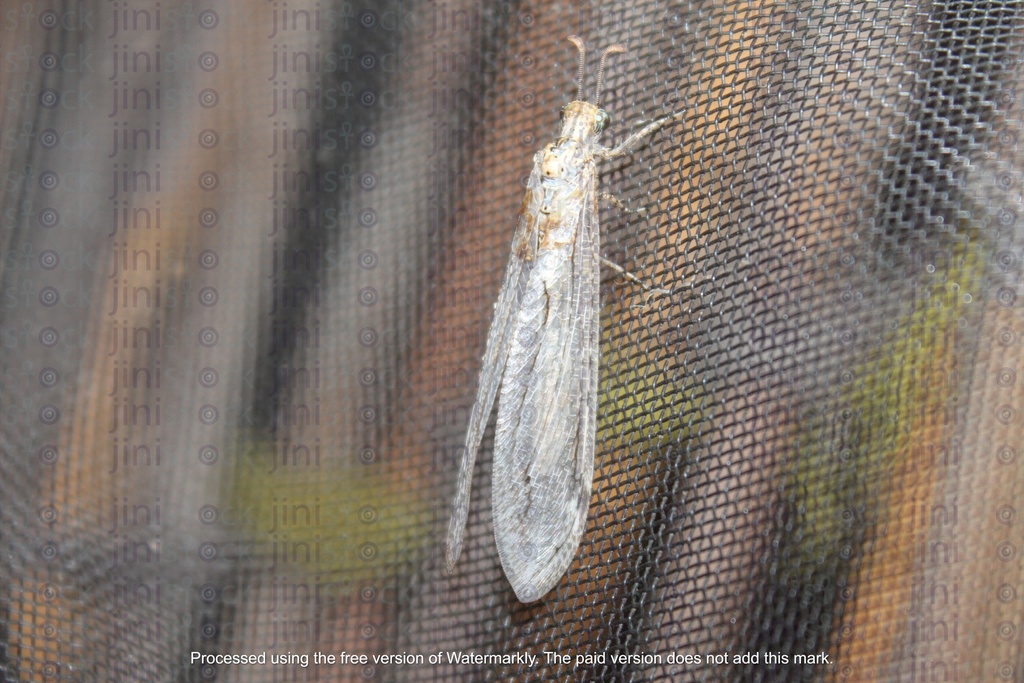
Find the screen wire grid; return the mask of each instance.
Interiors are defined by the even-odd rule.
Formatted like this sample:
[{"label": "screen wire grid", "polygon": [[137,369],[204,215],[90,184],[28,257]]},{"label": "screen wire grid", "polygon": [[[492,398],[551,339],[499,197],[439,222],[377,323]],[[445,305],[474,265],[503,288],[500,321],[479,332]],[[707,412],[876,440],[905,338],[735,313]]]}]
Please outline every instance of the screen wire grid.
[{"label": "screen wire grid", "polygon": [[[619,2],[225,3],[190,14],[149,3],[95,4],[96,30],[79,30],[71,4],[40,5],[0,27],[4,46],[2,130],[28,132],[32,143],[9,142],[4,158],[1,362],[0,491],[0,668],[6,680],[771,681],[1016,680],[1024,667],[1020,638],[1021,344],[1020,112],[1021,6],[1019,2]],[[444,571],[443,542],[480,359],[534,152],[556,135],[559,108],[575,97],[576,54],[567,34],[587,40],[584,94],[593,97],[599,52],[617,42],[629,51],[608,58],[602,106],[612,115],[606,145],[664,114],[685,113],[628,158],[600,166],[600,187],[627,208],[600,206],[602,255],[669,295],[651,295],[610,270],[602,271],[600,382],[596,466],[588,526],[573,565],[544,601],[520,605],[501,572],[490,523],[492,422],[479,455],[463,553],[451,577]],[[194,664],[192,654],[362,653],[368,661],[336,666]],[[537,656],[538,664],[377,664],[373,655],[467,653]],[[95,68],[74,70],[69,54],[93,55]],[[160,231],[118,221],[158,215]],[[94,109],[71,107],[70,93],[92,94]],[[161,92],[162,106],[125,106]],[[829,663],[797,663],[796,656],[822,653]]]}]

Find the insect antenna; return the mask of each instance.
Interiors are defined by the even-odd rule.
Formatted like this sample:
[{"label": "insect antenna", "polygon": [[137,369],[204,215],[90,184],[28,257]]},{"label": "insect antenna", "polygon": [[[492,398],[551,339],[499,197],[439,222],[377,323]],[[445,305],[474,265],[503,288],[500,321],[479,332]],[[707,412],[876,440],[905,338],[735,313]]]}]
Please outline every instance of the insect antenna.
[{"label": "insect antenna", "polygon": [[586,48],[583,39],[576,35],[570,35],[566,38],[577,47],[579,54],[579,59],[577,77],[578,94],[576,100],[583,101],[583,81],[585,60]]},{"label": "insect antenna", "polygon": [[614,44],[605,49],[600,59],[599,68],[597,77],[596,94],[594,103],[595,107],[599,107],[602,93],[604,75],[606,60],[610,54],[627,52],[627,50],[622,44]]}]

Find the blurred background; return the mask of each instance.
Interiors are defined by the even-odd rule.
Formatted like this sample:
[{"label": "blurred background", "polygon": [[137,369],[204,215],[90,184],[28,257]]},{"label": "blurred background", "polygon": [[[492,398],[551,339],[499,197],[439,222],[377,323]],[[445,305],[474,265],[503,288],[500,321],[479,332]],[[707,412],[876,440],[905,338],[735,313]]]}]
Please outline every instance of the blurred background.
[{"label": "blurred background", "polygon": [[[0,542],[0,671],[6,681],[923,681],[1020,680],[1024,672],[1021,496],[1024,492],[1021,263],[1024,253],[1020,105],[1022,10],[1020,2],[515,2],[313,1],[127,2],[8,2],[0,6]],[[601,207],[602,254],[672,295],[652,298],[613,272],[602,273],[601,378],[596,470],[588,528],[572,568],[543,602],[520,605],[501,572],[490,525],[492,427],[483,439],[462,559],[447,576],[442,547],[481,356],[533,154],[557,133],[559,108],[575,97],[576,53],[567,34],[581,34],[590,47],[585,92],[592,98],[598,54],[614,42],[629,49],[609,59],[602,105],[612,116],[607,145],[658,116],[686,112],[630,158],[601,166],[601,186],[635,211]],[[448,653],[536,655],[539,663],[449,663]],[[195,656],[262,653],[266,665],[209,664]],[[366,654],[366,663],[318,665],[288,656]],[[385,665],[372,657],[406,653],[425,660]]]}]

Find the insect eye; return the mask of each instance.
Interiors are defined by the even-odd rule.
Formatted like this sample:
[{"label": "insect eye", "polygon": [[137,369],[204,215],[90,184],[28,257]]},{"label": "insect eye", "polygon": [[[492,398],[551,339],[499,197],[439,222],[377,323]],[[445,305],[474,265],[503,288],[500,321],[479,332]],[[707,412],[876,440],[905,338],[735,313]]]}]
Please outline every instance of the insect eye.
[{"label": "insect eye", "polygon": [[563,105],[560,109],[560,121],[564,121],[566,115],[566,111],[567,105]]},{"label": "insect eye", "polygon": [[603,109],[598,111],[595,120],[595,132],[599,133],[608,127],[611,121],[611,116]]}]

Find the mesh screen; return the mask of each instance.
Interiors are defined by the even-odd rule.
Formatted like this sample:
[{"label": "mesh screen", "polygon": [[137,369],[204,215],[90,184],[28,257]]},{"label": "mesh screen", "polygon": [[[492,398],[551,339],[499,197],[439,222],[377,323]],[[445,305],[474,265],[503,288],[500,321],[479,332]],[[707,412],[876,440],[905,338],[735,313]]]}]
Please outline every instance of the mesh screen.
[{"label": "mesh screen", "polygon": [[[0,24],[0,129],[3,135],[0,339],[0,668],[7,681],[565,681],[1019,681],[1024,664],[1021,642],[1022,349],[1020,83],[1022,5],[1017,2],[466,2],[161,2],[4,4]],[[685,113],[629,158],[600,166],[600,185],[625,207],[601,206],[602,255],[669,295],[653,296],[612,271],[603,272],[597,458],[588,526],[572,567],[542,602],[519,604],[501,570],[490,523],[493,418],[478,459],[465,545],[453,575],[445,573],[443,545],[483,347],[534,152],[557,135],[558,109],[575,96],[576,54],[565,35],[580,34],[590,47],[584,91],[592,96],[599,52],[615,42],[629,49],[609,59],[602,105],[613,116],[605,145],[667,113]]]}]

